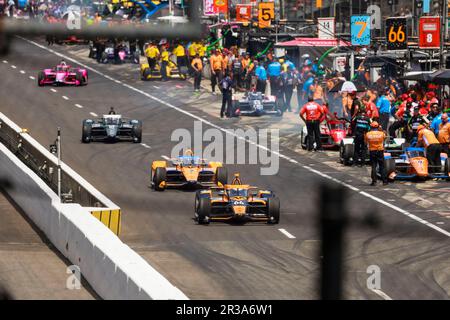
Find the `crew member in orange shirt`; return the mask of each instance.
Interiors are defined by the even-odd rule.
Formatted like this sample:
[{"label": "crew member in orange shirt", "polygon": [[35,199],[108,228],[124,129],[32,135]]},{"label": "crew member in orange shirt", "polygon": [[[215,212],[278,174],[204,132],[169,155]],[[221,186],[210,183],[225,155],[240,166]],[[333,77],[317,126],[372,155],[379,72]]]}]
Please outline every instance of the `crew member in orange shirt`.
[{"label": "crew member in orange shirt", "polygon": [[449,155],[450,133],[450,123],[448,120],[448,115],[449,114],[445,113],[441,115],[441,123],[439,126],[439,130],[438,139],[441,144],[442,152],[448,153],[446,154]]},{"label": "crew member in orange shirt", "polygon": [[212,49],[212,54],[210,58],[211,76],[211,80],[212,92],[215,96],[216,93],[215,90],[216,85],[221,81],[223,77],[222,68],[222,60],[223,60],[221,55],[217,53],[216,49]]},{"label": "crew member in orange shirt", "polygon": [[426,148],[426,156],[428,160],[428,165],[430,166],[429,171],[430,173],[439,172],[439,168],[441,164],[440,156],[441,150],[441,146],[433,131],[427,128],[423,125],[419,125],[417,129],[418,135],[417,146],[422,146]]},{"label": "crew member in orange shirt", "polygon": [[371,186],[375,186],[377,181],[377,166],[379,167],[383,185],[387,185],[388,181],[384,165],[384,140],[386,139],[386,135],[380,128],[379,123],[375,121],[370,124],[371,130],[365,134],[365,141],[368,146],[369,151],[370,155],[370,160],[372,168],[371,173],[371,180],[372,178]]},{"label": "crew member in orange shirt", "polygon": [[199,53],[197,53],[196,52],[195,57],[192,61],[191,65],[194,71],[194,90],[195,92],[199,92],[200,91],[200,87],[202,75],[203,65],[202,61],[200,58]]},{"label": "crew member in orange shirt", "polygon": [[[306,124],[308,136],[308,141],[307,150],[312,152],[314,141],[316,144],[316,150],[322,150],[320,138],[320,124],[322,117],[323,119],[324,113],[323,108],[318,103],[314,102],[313,96],[308,96],[308,103],[305,104],[300,111],[300,117]],[[305,115],[306,113],[306,119]]]},{"label": "crew member in orange shirt", "polygon": [[228,70],[228,64],[229,60],[228,51],[227,49],[224,49],[222,53],[222,74],[224,75]]}]

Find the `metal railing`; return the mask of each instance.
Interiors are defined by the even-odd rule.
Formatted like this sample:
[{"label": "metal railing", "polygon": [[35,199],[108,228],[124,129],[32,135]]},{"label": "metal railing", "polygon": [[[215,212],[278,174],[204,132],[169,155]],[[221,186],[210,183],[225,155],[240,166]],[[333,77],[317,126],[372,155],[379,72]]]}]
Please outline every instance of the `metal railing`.
[{"label": "metal railing", "polygon": [[[57,194],[58,187],[57,163],[50,159],[29,142],[25,139],[23,139],[22,135],[2,121],[0,121],[0,141],[28,167],[35,173]],[[103,203],[82,186],[71,176],[62,169],[62,202],[68,203],[72,202],[87,207],[106,207]]]}]

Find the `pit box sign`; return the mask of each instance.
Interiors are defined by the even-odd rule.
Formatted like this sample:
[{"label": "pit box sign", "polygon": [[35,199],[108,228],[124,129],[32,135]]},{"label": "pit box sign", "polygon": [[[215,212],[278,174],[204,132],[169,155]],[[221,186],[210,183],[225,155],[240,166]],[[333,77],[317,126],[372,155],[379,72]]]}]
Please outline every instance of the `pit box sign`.
[{"label": "pit box sign", "polygon": [[386,36],[387,50],[406,50],[408,41],[407,28],[407,22],[406,18],[393,17],[386,19]]},{"label": "pit box sign", "polygon": [[220,13],[222,13],[226,15],[228,11],[228,0],[203,0],[203,14],[206,16],[211,16],[216,15]]},{"label": "pit box sign", "polygon": [[216,14],[214,4],[214,0],[203,0],[203,13],[205,16],[209,16],[214,15]]},{"label": "pit box sign", "polygon": [[228,0],[214,0],[214,4],[216,12],[217,13],[223,13],[226,17],[228,14]]},{"label": "pit box sign", "polygon": [[236,21],[243,22],[247,22],[251,20],[252,6],[253,5],[245,4],[236,4]]},{"label": "pit box sign", "polygon": [[329,17],[325,18],[318,18],[318,38],[321,39],[335,39],[335,17]]},{"label": "pit box sign", "polygon": [[371,26],[370,28],[371,21],[371,17],[367,15],[360,15],[356,16],[351,16],[351,44],[357,46],[366,46],[370,45],[371,41]]},{"label": "pit box sign", "polygon": [[440,48],[441,36],[440,31],[441,33],[441,20],[439,16],[431,17],[427,16],[425,17],[421,17],[419,21],[419,48],[428,49],[436,49]]},{"label": "pit box sign", "polygon": [[275,9],[274,2],[260,2],[259,4],[258,17],[259,27],[262,28],[267,28],[271,26],[271,22],[275,17]]}]

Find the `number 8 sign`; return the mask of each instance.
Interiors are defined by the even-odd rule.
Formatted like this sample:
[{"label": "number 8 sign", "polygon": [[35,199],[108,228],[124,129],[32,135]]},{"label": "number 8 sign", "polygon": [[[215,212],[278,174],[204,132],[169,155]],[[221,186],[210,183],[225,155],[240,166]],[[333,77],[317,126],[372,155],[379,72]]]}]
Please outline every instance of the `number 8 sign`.
[{"label": "number 8 sign", "polygon": [[370,25],[370,16],[361,15],[359,16],[351,16],[351,41],[352,45],[356,45],[363,46],[370,45],[371,40]]},{"label": "number 8 sign", "polygon": [[441,28],[440,17],[430,17],[421,17],[419,23],[419,48],[426,48],[430,49],[435,47],[436,49],[440,47],[441,36],[440,32]]}]

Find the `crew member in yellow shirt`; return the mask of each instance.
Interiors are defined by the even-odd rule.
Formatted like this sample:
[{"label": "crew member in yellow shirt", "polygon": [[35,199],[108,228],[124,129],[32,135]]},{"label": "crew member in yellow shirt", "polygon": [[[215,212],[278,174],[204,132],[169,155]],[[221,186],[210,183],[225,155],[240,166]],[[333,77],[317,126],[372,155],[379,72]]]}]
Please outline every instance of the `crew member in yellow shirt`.
[{"label": "crew member in yellow shirt", "polygon": [[167,67],[169,63],[169,53],[166,47],[164,46],[162,46],[161,59],[161,73],[163,82],[168,80],[167,71]]},{"label": "crew member in yellow shirt", "polygon": [[193,76],[195,72],[192,67],[192,62],[195,57],[196,53],[198,53],[200,45],[196,42],[194,41],[187,47],[188,55],[188,65],[190,74]]},{"label": "crew member in yellow shirt", "polygon": [[153,71],[156,64],[158,58],[160,54],[160,52],[156,45],[152,42],[147,47],[145,50],[145,55],[147,58],[149,66],[151,71]]},{"label": "crew member in yellow shirt", "polygon": [[200,44],[198,46],[198,50],[197,50],[199,54],[200,59],[201,58],[205,57],[206,52],[207,50],[207,46],[206,46],[204,41],[202,40]]},{"label": "crew member in yellow shirt", "polygon": [[176,57],[177,59],[176,61],[178,68],[187,66],[186,65],[186,58],[185,49],[179,42],[175,47],[173,51],[173,53]]}]

